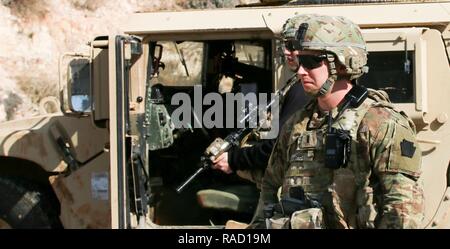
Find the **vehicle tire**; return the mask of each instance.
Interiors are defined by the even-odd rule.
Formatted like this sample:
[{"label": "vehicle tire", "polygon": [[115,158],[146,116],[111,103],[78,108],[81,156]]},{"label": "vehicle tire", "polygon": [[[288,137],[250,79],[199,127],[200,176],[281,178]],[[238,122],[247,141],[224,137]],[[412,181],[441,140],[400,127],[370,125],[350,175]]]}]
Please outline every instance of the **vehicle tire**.
[{"label": "vehicle tire", "polygon": [[58,211],[54,204],[54,200],[52,201],[52,196],[49,191],[36,185],[25,182],[19,179],[3,177],[0,177],[0,224],[1,228],[16,228],[20,229],[33,228],[38,228],[42,229],[47,228],[60,228],[61,226],[58,217]]}]

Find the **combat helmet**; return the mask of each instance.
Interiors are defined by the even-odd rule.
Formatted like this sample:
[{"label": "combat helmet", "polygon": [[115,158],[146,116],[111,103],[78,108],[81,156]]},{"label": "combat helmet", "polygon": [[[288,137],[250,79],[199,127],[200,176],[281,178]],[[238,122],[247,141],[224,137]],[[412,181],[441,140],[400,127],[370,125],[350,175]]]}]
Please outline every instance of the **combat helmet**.
[{"label": "combat helmet", "polygon": [[340,16],[329,16],[312,14],[297,15],[287,20],[283,27],[282,36],[288,50],[311,50],[320,51],[327,55],[327,59],[329,63],[329,69],[330,77],[317,95],[323,95],[329,90],[338,76],[336,70],[335,59],[346,68],[346,74],[353,80],[358,78],[363,74],[368,72],[367,61],[367,50],[365,42],[358,26],[347,18]]}]

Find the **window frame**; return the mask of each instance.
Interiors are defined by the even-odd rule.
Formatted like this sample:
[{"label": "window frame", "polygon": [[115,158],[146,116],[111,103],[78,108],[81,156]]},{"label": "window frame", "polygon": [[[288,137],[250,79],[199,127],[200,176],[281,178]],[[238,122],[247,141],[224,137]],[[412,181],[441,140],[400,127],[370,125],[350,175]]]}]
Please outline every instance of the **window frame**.
[{"label": "window frame", "polygon": [[364,29],[361,31],[366,42],[369,53],[372,52],[404,51],[413,52],[413,57],[410,59],[414,67],[413,69],[413,102],[409,103],[395,103],[394,106],[408,113],[409,117],[422,117],[423,113],[427,111],[427,60],[426,41],[421,38],[422,33],[428,28],[384,28],[380,29]]}]

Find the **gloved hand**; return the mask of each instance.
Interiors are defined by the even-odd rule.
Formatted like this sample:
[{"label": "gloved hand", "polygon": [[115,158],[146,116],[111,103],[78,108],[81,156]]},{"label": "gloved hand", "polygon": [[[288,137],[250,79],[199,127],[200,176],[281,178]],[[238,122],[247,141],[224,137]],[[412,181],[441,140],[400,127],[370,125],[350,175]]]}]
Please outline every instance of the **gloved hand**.
[{"label": "gloved hand", "polygon": [[230,167],[228,163],[228,152],[225,152],[220,155],[220,156],[213,160],[213,169],[221,170],[222,171],[227,174],[231,174],[233,171]]}]

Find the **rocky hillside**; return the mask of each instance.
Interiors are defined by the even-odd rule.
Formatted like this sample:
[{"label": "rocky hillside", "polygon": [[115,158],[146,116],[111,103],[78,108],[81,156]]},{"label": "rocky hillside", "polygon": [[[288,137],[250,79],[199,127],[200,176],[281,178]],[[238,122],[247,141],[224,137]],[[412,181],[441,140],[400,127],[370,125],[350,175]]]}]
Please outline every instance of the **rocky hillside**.
[{"label": "rocky hillside", "polygon": [[128,14],[138,11],[150,11],[179,10],[193,8],[215,8],[232,7],[238,4],[257,2],[250,0],[44,0],[0,0],[0,33],[2,37],[0,44],[0,121],[12,120],[39,114],[39,101],[46,96],[57,96],[58,64],[58,58],[63,52],[83,50],[88,40],[96,35],[110,33],[118,30],[119,24],[123,22]]}]

